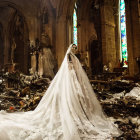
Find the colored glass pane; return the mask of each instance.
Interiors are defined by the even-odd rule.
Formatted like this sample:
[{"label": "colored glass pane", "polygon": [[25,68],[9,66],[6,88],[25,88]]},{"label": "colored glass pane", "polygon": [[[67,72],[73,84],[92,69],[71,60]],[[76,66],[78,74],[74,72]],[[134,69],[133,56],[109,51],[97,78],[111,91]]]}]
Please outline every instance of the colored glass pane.
[{"label": "colored glass pane", "polygon": [[122,55],[122,59],[124,67],[127,67],[127,62],[128,58],[127,51],[127,45],[126,30],[126,24],[125,9],[125,4],[124,0],[120,0],[120,23],[121,37],[121,43]]},{"label": "colored glass pane", "polygon": [[77,18],[76,9],[74,9],[73,16],[73,43],[77,45]]}]

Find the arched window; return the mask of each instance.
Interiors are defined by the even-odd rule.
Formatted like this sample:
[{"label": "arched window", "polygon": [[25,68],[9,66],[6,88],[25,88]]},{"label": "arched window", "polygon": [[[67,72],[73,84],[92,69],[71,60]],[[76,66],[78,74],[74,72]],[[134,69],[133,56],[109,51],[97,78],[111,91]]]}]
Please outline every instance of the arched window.
[{"label": "arched window", "polygon": [[77,6],[75,2],[75,5],[73,15],[73,43],[77,45]]},{"label": "arched window", "polygon": [[120,25],[121,39],[121,55],[123,66],[123,67],[127,67],[128,66],[127,62],[128,58],[127,49],[127,44],[126,29],[126,21],[125,8],[125,4],[124,0],[120,0]]}]

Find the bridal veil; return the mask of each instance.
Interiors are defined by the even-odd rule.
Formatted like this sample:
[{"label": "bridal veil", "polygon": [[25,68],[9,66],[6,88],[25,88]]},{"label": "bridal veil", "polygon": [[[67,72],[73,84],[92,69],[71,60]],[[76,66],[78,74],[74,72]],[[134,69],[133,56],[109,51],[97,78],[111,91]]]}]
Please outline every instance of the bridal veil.
[{"label": "bridal veil", "polygon": [[37,107],[34,111],[15,113],[7,113],[4,111],[0,111],[0,140],[109,140],[113,137],[119,136],[121,133],[119,129],[110,121],[108,119],[105,115],[98,100],[97,99],[86,74],[82,68],[80,62],[72,52],[72,46],[71,44],[67,51],[66,55],[60,68],[58,72],[52,81],[49,87]]}]

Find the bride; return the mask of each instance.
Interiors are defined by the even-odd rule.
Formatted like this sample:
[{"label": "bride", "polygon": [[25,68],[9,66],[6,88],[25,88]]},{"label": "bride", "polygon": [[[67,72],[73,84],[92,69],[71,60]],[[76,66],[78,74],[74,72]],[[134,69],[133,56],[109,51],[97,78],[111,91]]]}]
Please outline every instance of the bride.
[{"label": "bride", "polygon": [[68,49],[66,55],[62,64],[58,72],[52,81],[49,87],[44,96],[37,107],[34,111],[15,113],[7,113],[4,111],[0,111],[0,140],[110,140],[114,137],[121,135],[121,131],[110,121],[108,119],[105,115],[98,100],[97,99],[86,74],[82,68],[80,62],[73,53],[72,49],[74,45],[72,44]]}]

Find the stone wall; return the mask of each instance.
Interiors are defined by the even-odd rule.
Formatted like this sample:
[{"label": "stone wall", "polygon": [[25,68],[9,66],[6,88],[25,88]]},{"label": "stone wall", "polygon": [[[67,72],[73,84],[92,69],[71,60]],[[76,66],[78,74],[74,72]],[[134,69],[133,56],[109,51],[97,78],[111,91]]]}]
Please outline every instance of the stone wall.
[{"label": "stone wall", "polygon": [[[73,29],[72,20],[74,5],[76,0],[28,0],[11,0],[7,1],[3,0],[0,4],[1,8],[0,19],[0,23],[2,24],[4,33],[4,64],[10,63],[8,58],[10,45],[8,35],[9,37],[10,20],[12,20],[13,13],[16,11],[22,14],[26,22],[28,30],[28,37],[31,44],[35,46],[35,40],[38,38],[40,41],[42,33],[49,37],[49,43],[52,47],[52,51],[57,60],[59,68],[62,62],[66,51],[68,47],[73,41]],[[94,65],[97,65],[99,63],[102,65],[107,65],[111,63],[113,68],[116,66],[120,58],[120,47],[119,14],[119,0],[101,0],[103,1],[95,0],[85,0],[77,0],[78,8],[78,14],[77,12],[78,20],[78,50],[83,60],[88,56],[88,67],[91,67],[93,64],[93,56],[96,51],[98,51],[100,57],[94,61]],[[137,74],[139,72],[138,65],[135,58],[140,57],[140,39],[139,5],[138,0],[125,0],[126,4],[126,16],[128,48],[128,61],[129,71],[131,75]],[[91,44],[95,44],[92,42],[96,42],[96,46],[93,45],[91,50]],[[42,21],[42,17],[43,15],[46,21]],[[5,7],[10,9],[4,10]],[[32,66],[33,64],[35,68],[35,64],[33,61]],[[3,18],[7,16],[9,18]],[[27,68],[27,65],[23,66]],[[98,47],[98,49],[93,47]],[[27,51],[27,49],[23,51]],[[94,53],[90,52],[93,51]]]}]

